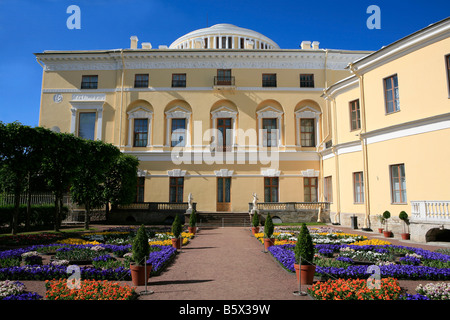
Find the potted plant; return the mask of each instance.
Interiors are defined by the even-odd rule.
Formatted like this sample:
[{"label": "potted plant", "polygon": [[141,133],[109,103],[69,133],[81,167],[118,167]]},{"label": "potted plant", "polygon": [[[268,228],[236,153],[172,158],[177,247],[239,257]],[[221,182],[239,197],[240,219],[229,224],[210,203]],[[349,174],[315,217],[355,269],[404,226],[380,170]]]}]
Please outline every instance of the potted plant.
[{"label": "potted plant", "polygon": [[259,232],[259,226],[260,222],[259,215],[256,211],[253,215],[252,220],[252,234],[254,235]]},{"label": "potted plant", "polygon": [[[130,264],[130,268],[132,279],[132,281],[135,286],[139,286],[144,285],[149,277],[151,270],[152,265],[146,263],[150,253],[150,247],[147,234],[144,225],[142,224],[137,233],[132,245],[132,261]],[[147,271],[147,274],[144,272]]]},{"label": "potted plant", "polygon": [[265,250],[266,250],[271,246],[274,244],[274,240],[273,235],[274,227],[272,219],[270,215],[270,213],[269,212],[265,220],[264,231],[264,242]]},{"label": "potted plant", "polygon": [[172,228],[171,230],[173,234],[174,238],[172,238],[172,246],[177,249],[177,250],[181,248],[181,241],[182,241],[180,236],[182,231],[182,224],[181,219],[178,214],[177,214],[172,224]]},{"label": "potted plant", "polygon": [[409,240],[410,238],[410,233],[408,232],[406,232],[406,227],[409,221],[408,219],[408,215],[405,211],[401,211],[399,215],[399,217],[403,222],[403,233],[401,233],[401,236],[403,240]]},{"label": "potted plant", "polygon": [[188,230],[189,233],[193,233],[195,236],[196,232],[196,226],[197,218],[196,211],[194,210],[192,210],[191,214],[190,214]]},{"label": "potted plant", "polygon": [[311,285],[313,283],[316,266],[313,264],[314,254],[314,245],[311,236],[307,227],[305,223],[303,223],[294,248],[295,258],[294,267],[296,271],[297,277],[297,281],[300,281],[300,274],[301,276],[301,284]]},{"label": "potted plant", "polygon": [[386,237],[390,237],[392,236],[392,232],[388,230],[388,219],[389,219],[391,215],[389,211],[386,210],[383,214],[383,217],[385,221],[386,228],[383,232],[384,236]]},{"label": "potted plant", "polygon": [[383,233],[384,228],[382,227],[385,223],[385,219],[384,219],[383,215],[377,215],[378,221],[379,221],[381,226],[378,229],[379,233]]}]

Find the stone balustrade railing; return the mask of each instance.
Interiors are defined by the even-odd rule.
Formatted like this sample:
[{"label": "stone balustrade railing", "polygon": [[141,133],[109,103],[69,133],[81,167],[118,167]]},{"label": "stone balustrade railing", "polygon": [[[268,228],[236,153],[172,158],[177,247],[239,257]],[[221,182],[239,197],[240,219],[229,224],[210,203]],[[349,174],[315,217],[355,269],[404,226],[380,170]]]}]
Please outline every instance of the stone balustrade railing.
[{"label": "stone balustrade railing", "polygon": [[411,214],[410,221],[419,221],[442,222],[446,222],[450,223],[450,201],[411,201]]}]

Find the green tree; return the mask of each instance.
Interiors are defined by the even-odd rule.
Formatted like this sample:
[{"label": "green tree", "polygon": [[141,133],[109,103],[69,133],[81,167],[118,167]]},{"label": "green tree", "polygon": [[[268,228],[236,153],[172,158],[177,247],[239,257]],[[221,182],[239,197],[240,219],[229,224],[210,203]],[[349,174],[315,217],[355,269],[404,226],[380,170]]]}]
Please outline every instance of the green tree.
[{"label": "green tree", "polygon": [[12,185],[14,196],[14,210],[11,223],[11,232],[14,236],[18,231],[18,223],[20,207],[20,195],[24,188],[26,181],[30,175],[39,170],[44,152],[45,139],[42,135],[42,131],[21,124],[17,122],[6,124],[0,122],[0,161],[2,169],[6,171]]},{"label": "green tree", "polygon": [[265,238],[271,238],[273,234],[274,228],[273,221],[270,215],[270,213],[268,213],[268,214],[265,221],[264,230],[264,234]]},{"label": "green tree", "polygon": [[182,224],[181,217],[177,214],[172,224],[172,228],[171,230],[175,238],[179,238],[182,232]]},{"label": "green tree", "polygon": [[83,140],[77,153],[79,161],[71,189],[72,198],[78,205],[84,205],[86,213],[85,216],[85,230],[89,229],[91,209],[101,207],[105,204],[104,191],[107,173],[115,162],[120,153],[119,149],[111,144],[105,143],[101,141]]},{"label": "green tree", "polygon": [[120,204],[129,204],[134,201],[136,194],[137,171],[139,165],[139,161],[136,157],[120,153],[111,166],[106,174],[104,193],[104,197],[106,201],[106,214],[109,214],[109,203],[114,207]]},{"label": "green tree", "polygon": [[307,265],[312,264],[314,256],[314,244],[311,236],[307,227],[305,223],[303,223],[300,232],[298,236],[296,245],[294,249],[295,257],[296,264],[301,256],[301,265]]},{"label": "green tree", "polygon": [[55,197],[55,205],[54,228],[55,231],[59,231],[63,207],[62,209],[63,196],[69,189],[73,181],[80,162],[79,155],[79,150],[83,141],[71,134],[47,132],[47,148],[44,159],[43,158],[42,170],[49,188],[53,193]]},{"label": "green tree", "polygon": [[143,266],[148,258],[150,253],[150,246],[148,240],[148,236],[146,232],[145,227],[144,225],[141,225],[137,233],[132,245],[132,258],[135,264],[138,265]]}]

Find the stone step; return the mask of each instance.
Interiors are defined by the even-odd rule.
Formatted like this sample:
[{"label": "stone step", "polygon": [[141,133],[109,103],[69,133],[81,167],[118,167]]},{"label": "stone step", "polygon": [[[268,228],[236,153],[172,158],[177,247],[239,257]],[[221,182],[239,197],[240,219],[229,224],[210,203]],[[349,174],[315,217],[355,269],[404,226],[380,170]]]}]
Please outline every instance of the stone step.
[{"label": "stone step", "polygon": [[207,225],[212,226],[210,225],[223,226],[250,226],[250,217],[248,212],[197,212],[198,216],[198,220],[197,222],[201,225]]}]

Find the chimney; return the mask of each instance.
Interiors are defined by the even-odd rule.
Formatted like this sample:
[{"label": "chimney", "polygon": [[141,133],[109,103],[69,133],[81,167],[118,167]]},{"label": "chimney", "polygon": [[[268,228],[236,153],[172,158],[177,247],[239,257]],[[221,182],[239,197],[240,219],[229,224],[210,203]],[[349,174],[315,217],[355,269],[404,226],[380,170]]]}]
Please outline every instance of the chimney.
[{"label": "chimney", "polygon": [[319,44],[321,43],[317,41],[313,41],[312,44],[312,49],[317,50],[319,49]]},{"label": "chimney", "polygon": [[131,36],[130,39],[131,40],[130,49],[137,49],[138,40],[137,36]]},{"label": "chimney", "polygon": [[301,44],[301,49],[305,50],[306,49],[311,49],[311,42],[309,41],[302,41]]},{"label": "chimney", "polygon": [[142,42],[142,49],[152,49],[152,46],[150,42]]}]

